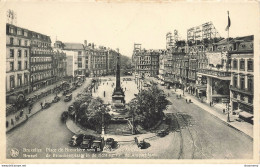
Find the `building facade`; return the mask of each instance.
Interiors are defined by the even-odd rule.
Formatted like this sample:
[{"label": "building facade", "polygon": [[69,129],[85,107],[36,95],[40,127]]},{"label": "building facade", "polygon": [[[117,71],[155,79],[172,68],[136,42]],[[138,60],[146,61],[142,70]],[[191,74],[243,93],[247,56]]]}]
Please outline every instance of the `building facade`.
[{"label": "building facade", "polygon": [[51,45],[51,40],[49,36],[45,35],[35,32],[31,31],[30,34],[31,38],[30,57],[30,71],[31,77],[30,75],[31,86],[31,90],[34,91],[42,88],[52,84],[55,80],[53,69],[53,53]]},{"label": "building facade", "polygon": [[30,42],[31,44],[30,35],[30,31],[26,29],[15,26],[10,24],[6,24],[6,91],[7,101],[8,103],[8,98],[9,96],[13,96],[24,95],[30,92],[30,69],[29,71],[30,62],[29,57],[30,59]]},{"label": "building facade", "polygon": [[254,88],[253,84],[254,82],[254,61],[253,40],[253,36],[248,36],[244,37],[241,37],[233,39],[230,43],[232,44],[229,49],[230,50],[231,60],[231,74],[230,93],[231,111],[238,114],[245,119],[249,120],[254,117],[253,116],[254,110],[253,111]]},{"label": "building facade", "polygon": [[[74,79],[75,80],[80,79],[84,79],[86,76],[86,54],[84,45],[79,43],[64,43],[60,41],[56,41],[54,45],[54,48],[59,49],[66,55],[66,62],[62,64],[66,64],[66,70],[65,70],[67,75],[73,77]],[[64,59],[63,60],[64,62]]]},{"label": "building facade", "polygon": [[162,52],[161,50],[156,51],[152,50],[146,50],[144,49],[136,53],[135,56],[135,60],[134,60],[136,69],[135,67],[136,73],[140,76],[154,76],[154,77],[158,75],[159,73],[159,57]]}]

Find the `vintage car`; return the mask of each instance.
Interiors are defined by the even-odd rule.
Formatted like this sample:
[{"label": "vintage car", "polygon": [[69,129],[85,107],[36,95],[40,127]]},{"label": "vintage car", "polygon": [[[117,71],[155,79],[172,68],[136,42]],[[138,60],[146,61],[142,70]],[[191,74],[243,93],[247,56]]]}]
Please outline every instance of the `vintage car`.
[{"label": "vintage car", "polygon": [[166,130],[162,130],[158,132],[157,135],[157,136],[162,137],[164,137],[170,133]]},{"label": "vintage car", "polygon": [[59,96],[55,96],[53,100],[51,101],[54,103],[56,103],[60,101],[60,97]]},{"label": "vintage car", "polygon": [[93,141],[95,138],[92,136],[88,135],[84,135],[83,138],[83,140],[80,146],[80,148],[85,149],[90,149],[92,145]]},{"label": "vintage car", "polygon": [[83,134],[80,134],[72,136],[71,140],[69,142],[69,146],[72,146],[73,147],[81,145],[81,144],[83,141],[84,134],[83,136]]},{"label": "vintage car", "polygon": [[144,149],[146,148],[146,142],[143,140],[139,142],[137,146],[139,147],[137,148]]},{"label": "vintage car", "polygon": [[64,102],[68,102],[72,100],[72,94],[69,94],[68,96],[67,94],[64,100]]},{"label": "vintage car", "polygon": [[111,147],[112,148],[114,148],[115,144],[115,140],[112,138],[107,138],[105,142],[105,144]]},{"label": "vintage car", "polygon": [[67,111],[64,111],[61,115],[61,120],[64,124],[65,122],[68,118],[69,115]]},{"label": "vintage car", "polygon": [[51,103],[46,102],[43,106],[42,108],[45,109],[49,108],[51,105]]},{"label": "vintage car", "polygon": [[92,144],[91,148],[95,150],[95,152],[102,151],[102,141],[100,140],[94,140]]},{"label": "vintage car", "polygon": [[63,95],[65,95],[69,94],[69,90],[68,89],[63,91]]}]

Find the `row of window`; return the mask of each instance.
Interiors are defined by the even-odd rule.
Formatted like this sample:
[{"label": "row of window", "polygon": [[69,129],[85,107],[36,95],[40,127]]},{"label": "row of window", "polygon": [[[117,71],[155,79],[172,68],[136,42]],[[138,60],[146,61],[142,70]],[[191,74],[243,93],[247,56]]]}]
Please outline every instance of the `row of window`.
[{"label": "row of window", "polygon": [[46,54],[44,55],[48,54],[52,54],[53,53],[49,50],[43,50],[45,51],[39,50],[31,50],[31,53],[34,54]]},{"label": "row of window", "polygon": [[52,69],[52,65],[50,64],[44,64],[46,65],[42,65],[32,66],[31,69],[32,72],[37,71],[43,70],[47,70]]},{"label": "row of window", "polygon": [[[17,35],[28,37],[28,31],[20,29],[17,29]],[[15,28],[13,27],[9,27],[9,33],[11,34],[15,34]]]},{"label": "row of window", "polygon": [[[239,82],[238,79],[238,78],[235,74],[233,77],[233,86],[237,88],[238,88],[245,90],[245,81],[246,83],[245,78],[244,76],[240,76],[239,78]],[[253,79],[252,77],[248,77],[247,82],[247,90],[249,91],[253,91]],[[238,86],[238,81],[240,85],[239,84],[239,88]]]},{"label": "row of window", "polygon": [[[28,57],[28,50],[26,50],[18,49],[17,53],[17,57],[19,58],[23,57],[21,56],[24,55],[24,57]],[[15,52],[15,50],[14,49],[10,49],[9,52],[9,56],[10,58],[14,58]],[[23,53],[25,54],[22,54]]]},{"label": "row of window", "polygon": [[232,68],[234,69],[238,69],[238,62],[239,64],[239,70],[244,71],[253,71],[253,61],[252,59],[248,59],[247,62],[247,70],[245,69],[245,65],[246,61],[243,59],[239,60],[239,61],[235,59],[234,58],[232,65],[233,65]]},{"label": "row of window", "polygon": [[[22,30],[24,29],[17,28],[17,32],[16,32],[14,27],[10,26],[8,31],[9,31],[10,34],[16,34],[21,36],[28,37],[28,31],[26,30]],[[33,32],[32,35],[32,37],[40,39],[47,40],[48,38],[49,37],[39,34]]]},{"label": "row of window", "polygon": [[45,47],[43,48],[51,47],[51,44],[46,42],[42,42],[34,40],[33,42],[32,40],[32,44],[37,46],[38,47]]},{"label": "row of window", "polygon": [[37,62],[51,62],[52,60],[52,58],[50,57],[31,57],[31,62],[35,63],[34,62],[36,63]]},{"label": "row of window", "polygon": [[34,82],[45,79],[46,78],[50,78],[53,74],[53,72],[44,72],[46,73],[31,76],[31,82]]},{"label": "row of window", "polygon": [[24,67],[22,70],[22,63],[23,62],[19,61],[17,63],[17,69],[14,69],[14,62],[10,62],[10,71],[18,70],[19,71],[28,69],[28,62],[26,61],[24,61]]},{"label": "row of window", "polygon": [[9,44],[12,45],[25,46],[29,46],[28,40],[19,39],[19,37],[16,41],[13,37],[10,37],[10,39]]},{"label": "row of window", "polygon": [[24,74],[24,83],[22,81],[22,77],[23,75],[22,74],[18,74],[17,77],[17,84],[15,87],[15,82],[16,84],[15,80],[15,76],[13,75],[10,76],[10,83],[9,84],[10,88],[13,88],[21,86],[24,84],[25,85],[28,85],[28,74]]}]

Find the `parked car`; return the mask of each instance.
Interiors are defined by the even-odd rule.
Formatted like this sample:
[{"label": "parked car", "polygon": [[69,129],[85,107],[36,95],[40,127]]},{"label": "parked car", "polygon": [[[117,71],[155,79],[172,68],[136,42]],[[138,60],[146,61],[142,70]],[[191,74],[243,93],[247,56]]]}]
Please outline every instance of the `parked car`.
[{"label": "parked car", "polygon": [[53,100],[51,101],[54,103],[56,103],[60,101],[60,97],[59,96],[55,96]]},{"label": "parked car", "polygon": [[100,140],[94,140],[91,147],[92,148],[96,151],[94,152],[102,151],[102,141]]},{"label": "parked car", "polygon": [[80,146],[82,149],[90,149],[92,145],[93,141],[95,138],[93,136],[89,135],[84,135],[83,138],[83,140]]},{"label": "parked car", "polygon": [[143,149],[147,148],[146,147],[146,142],[144,141],[140,141],[138,144],[138,148]]},{"label": "parked car", "polygon": [[52,104],[47,102],[43,105],[43,109],[46,109],[50,107],[51,105]]},{"label": "parked car", "polygon": [[164,137],[170,133],[166,130],[162,130],[158,132],[157,135],[157,136],[162,137]]},{"label": "parked car", "polygon": [[63,95],[65,95],[69,94],[69,90],[68,89],[63,91]]},{"label": "parked car", "polygon": [[68,112],[66,111],[64,111],[61,115],[61,120],[64,124],[67,119],[68,117]]},{"label": "parked car", "polygon": [[80,134],[72,136],[71,140],[69,142],[69,146],[72,146],[73,147],[81,145],[81,144],[83,141],[84,134],[83,136],[83,134]]},{"label": "parked car", "polygon": [[112,138],[107,138],[105,142],[105,144],[111,147],[112,148],[113,148],[115,144],[115,140]]},{"label": "parked car", "polygon": [[69,94],[68,96],[67,94],[64,100],[64,102],[68,102],[72,100],[72,94]]}]

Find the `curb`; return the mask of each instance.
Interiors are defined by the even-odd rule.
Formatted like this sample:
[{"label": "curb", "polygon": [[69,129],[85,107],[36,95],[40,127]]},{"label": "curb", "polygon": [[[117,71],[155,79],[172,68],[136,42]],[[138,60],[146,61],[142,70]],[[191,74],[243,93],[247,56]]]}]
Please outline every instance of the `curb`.
[{"label": "curb", "polygon": [[[223,123],[232,128],[236,130],[242,134],[247,137],[251,140],[253,141],[253,137],[252,137],[241,130],[237,128],[229,123],[228,123],[217,116],[210,112],[209,112],[206,110],[202,108],[202,109],[206,111],[211,115],[216,118],[222,121],[222,123]],[[201,108],[200,106],[195,104],[194,102],[193,104]]]}]

